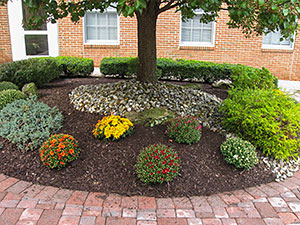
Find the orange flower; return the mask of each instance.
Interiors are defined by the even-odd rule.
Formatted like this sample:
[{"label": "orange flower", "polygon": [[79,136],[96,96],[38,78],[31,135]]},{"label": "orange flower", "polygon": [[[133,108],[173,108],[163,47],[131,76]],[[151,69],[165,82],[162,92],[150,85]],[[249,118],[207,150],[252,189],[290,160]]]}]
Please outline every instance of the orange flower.
[{"label": "orange flower", "polygon": [[54,153],[51,149],[50,154],[51,155],[52,155],[53,157]]},{"label": "orange flower", "polygon": [[64,149],[65,148],[65,144],[64,146],[61,142],[58,147],[59,148]]},{"label": "orange flower", "polygon": [[60,164],[63,165],[66,163],[60,161]]},{"label": "orange flower", "polygon": [[71,154],[73,154],[74,153],[74,149],[70,149],[69,152]]}]

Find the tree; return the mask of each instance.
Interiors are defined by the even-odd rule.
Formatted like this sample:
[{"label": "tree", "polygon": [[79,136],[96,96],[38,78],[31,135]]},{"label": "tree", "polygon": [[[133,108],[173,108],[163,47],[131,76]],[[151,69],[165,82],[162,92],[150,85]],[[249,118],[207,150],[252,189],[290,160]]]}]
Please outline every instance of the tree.
[{"label": "tree", "polygon": [[[296,18],[300,16],[300,0],[121,0],[117,1],[111,0],[70,0],[66,1],[62,0],[24,0],[26,4],[35,15],[28,21],[31,25],[35,26],[46,20],[50,20],[55,23],[59,19],[71,15],[71,20],[77,22],[80,18],[84,16],[86,11],[96,9],[102,12],[109,7],[113,7],[117,9],[118,13],[125,16],[136,17],[138,25],[138,56],[139,64],[137,77],[138,81],[153,82],[157,81],[156,68],[156,23],[159,14],[174,8],[182,13],[183,19],[193,18],[194,14],[193,10],[198,9],[202,9],[205,13],[200,20],[204,22],[214,21],[222,9],[229,11],[229,20],[228,24],[229,28],[240,28],[247,38],[253,35],[259,35],[273,31],[280,30],[283,37],[292,39],[292,35],[296,32],[299,25]],[[0,0],[4,5],[9,0]],[[44,14],[40,13],[39,8],[43,8]]]}]

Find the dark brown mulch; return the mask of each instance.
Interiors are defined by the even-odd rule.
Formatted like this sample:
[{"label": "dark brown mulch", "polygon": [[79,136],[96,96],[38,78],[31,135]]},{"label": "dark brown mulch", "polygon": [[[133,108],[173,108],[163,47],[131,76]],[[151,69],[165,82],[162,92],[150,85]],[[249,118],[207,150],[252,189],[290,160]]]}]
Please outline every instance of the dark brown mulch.
[{"label": "dark brown mulch", "polygon": [[[166,126],[157,126],[153,128],[148,128],[138,125],[135,128],[133,135],[117,142],[107,142],[94,138],[91,132],[97,120],[101,119],[101,115],[87,113],[76,111],[70,103],[68,95],[72,89],[82,84],[93,84],[111,82],[116,80],[100,78],[74,78],[76,79],[57,80],[39,91],[41,96],[40,100],[51,106],[57,106],[63,113],[65,119],[63,127],[59,132],[71,134],[79,141],[81,149],[80,159],[73,161],[67,168],[60,170],[50,170],[43,166],[39,158],[38,150],[32,152],[22,153],[13,145],[3,139],[0,139],[3,147],[0,153],[0,172],[24,180],[45,185],[50,185],[63,188],[111,193],[118,193],[124,195],[144,195],[157,197],[207,195],[219,192],[235,190],[269,182],[274,180],[272,173],[261,163],[249,171],[236,170],[231,166],[226,164],[219,150],[220,144],[226,139],[220,135],[205,128],[200,142],[192,145],[179,144],[171,140],[164,134]],[[154,185],[145,185],[139,181],[135,172],[135,165],[138,154],[143,147],[157,143],[164,143],[177,151],[181,160],[181,175],[168,184]],[[217,95],[223,99],[227,96],[226,90],[217,90]],[[204,85],[203,89],[212,92],[216,91],[209,85]]]}]

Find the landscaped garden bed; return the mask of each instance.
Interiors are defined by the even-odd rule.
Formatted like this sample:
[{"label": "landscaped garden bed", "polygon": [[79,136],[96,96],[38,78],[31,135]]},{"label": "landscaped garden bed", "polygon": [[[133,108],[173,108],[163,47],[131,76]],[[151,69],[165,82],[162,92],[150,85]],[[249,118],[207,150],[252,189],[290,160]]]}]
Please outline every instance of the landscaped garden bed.
[{"label": "landscaped garden bed", "polygon": [[95,191],[128,195],[144,195],[160,197],[206,195],[248,187],[276,180],[283,180],[299,169],[299,150],[300,104],[277,88],[277,79],[265,68],[259,69],[240,65],[220,64],[188,60],[157,59],[158,76],[163,79],[155,83],[143,83],[135,80],[137,65],[136,58],[106,58],[101,65],[101,69],[105,76],[100,78],[88,78],[93,68],[93,60],[68,57],[26,59],[0,66],[0,93],[0,172],[18,178],[40,184],[87,191]]},{"label": "landscaped garden bed", "polygon": [[[207,195],[219,192],[233,190],[269,182],[274,180],[274,174],[260,161],[255,167],[248,171],[237,169],[225,162],[220,150],[220,146],[225,140],[224,136],[203,126],[200,142],[191,145],[178,143],[168,137],[165,133],[167,126],[163,125],[148,127],[136,124],[132,135],[114,142],[96,139],[93,135],[92,131],[97,121],[101,119],[102,115],[94,113],[82,112],[76,110],[70,102],[69,97],[70,92],[80,85],[109,83],[121,81],[117,79],[97,78],[74,78],[72,79],[60,79],[50,83],[39,90],[40,100],[52,107],[57,106],[62,113],[64,118],[63,127],[55,133],[66,133],[71,135],[78,141],[80,149],[80,157],[61,170],[51,170],[43,165],[38,149],[22,153],[12,144],[2,138],[0,139],[3,146],[0,152],[0,171],[8,175],[36,183],[80,190],[116,193],[127,195],[144,195],[161,197],[172,196],[182,196]],[[175,177],[171,182],[167,183],[146,185],[138,178],[135,167],[139,153],[144,147],[158,143],[166,145],[177,151],[181,163],[180,176]],[[210,85],[206,84],[201,86],[204,91],[217,94],[223,100],[227,95],[227,89],[215,89]]]}]

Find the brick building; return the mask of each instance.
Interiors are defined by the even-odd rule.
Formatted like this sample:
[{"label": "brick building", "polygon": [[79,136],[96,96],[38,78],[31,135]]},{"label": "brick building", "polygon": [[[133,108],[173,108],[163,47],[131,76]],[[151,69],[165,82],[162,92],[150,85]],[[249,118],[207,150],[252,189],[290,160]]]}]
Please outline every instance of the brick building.
[{"label": "brick building", "polygon": [[[73,24],[69,18],[60,19],[57,24],[48,24],[35,31],[26,29],[22,25],[22,20],[26,18],[27,11],[20,0],[16,0],[8,3],[8,7],[0,6],[0,29],[1,33],[0,40],[0,63],[37,56],[48,55],[52,56],[63,55],[84,57],[94,59],[95,66],[99,66],[101,59],[108,56],[137,56],[137,24],[135,18],[126,18],[119,16],[112,8],[101,14],[95,11],[87,13],[79,23]],[[280,79],[291,80],[300,80],[300,40],[296,36],[294,44],[288,40],[280,41],[280,32],[246,39],[239,29],[227,29],[228,16],[226,12],[222,12],[216,23],[202,24],[198,19],[201,15],[202,11],[196,11],[197,15],[194,19],[182,23],[180,14],[170,10],[160,15],[157,24],[157,57],[179,58],[192,59],[217,62],[238,63],[260,68],[264,66]]]}]

